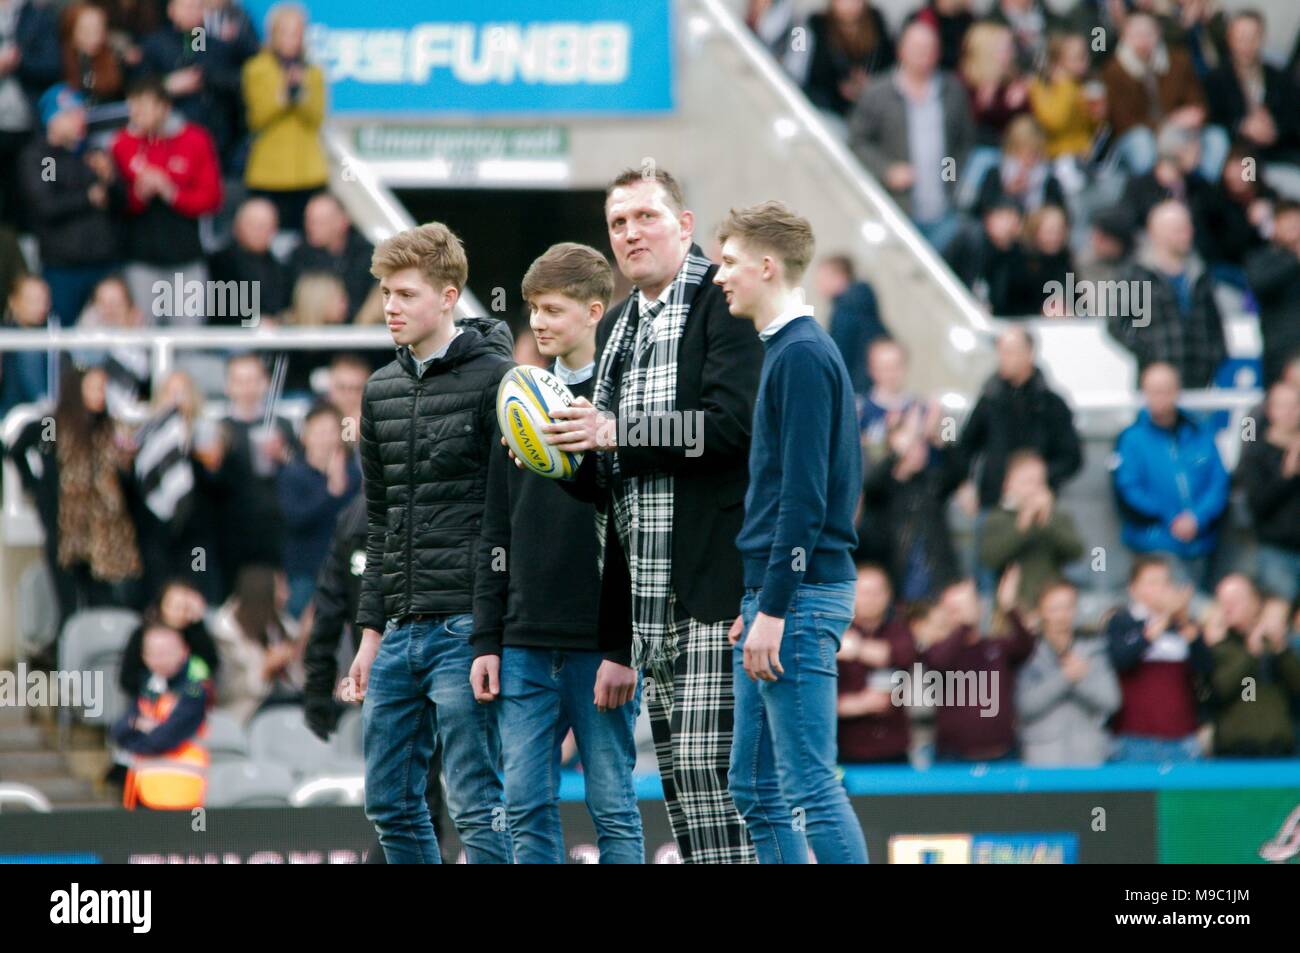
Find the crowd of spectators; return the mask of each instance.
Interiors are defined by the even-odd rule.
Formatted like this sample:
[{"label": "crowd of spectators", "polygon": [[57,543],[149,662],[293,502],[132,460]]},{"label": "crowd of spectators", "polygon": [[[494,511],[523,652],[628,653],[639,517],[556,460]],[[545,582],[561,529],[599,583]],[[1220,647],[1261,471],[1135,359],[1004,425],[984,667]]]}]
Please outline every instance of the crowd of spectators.
[{"label": "crowd of spectators", "polygon": [[[938,403],[908,389],[906,347],[885,334],[870,341],[864,365],[868,385],[857,398],[865,477],[859,519],[857,616],[843,642],[840,657],[840,746],[845,762],[1021,759],[1034,764],[1097,764],[1111,759],[1165,761],[1205,756],[1284,756],[1296,753],[1300,696],[1300,355],[1288,362],[1263,405],[1250,412],[1235,475],[1223,463],[1212,420],[1181,408],[1180,372],[1169,363],[1154,360],[1141,373],[1142,408],[1117,440],[1109,462],[1111,487],[1131,568],[1125,592],[1106,576],[1106,553],[1058,497],[1083,466],[1083,444],[1066,401],[1052,390],[1035,363],[1034,336],[1024,325],[1012,325],[998,339],[998,369],[988,380],[959,432]],[[988,680],[994,693],[985,716],[973,701],[938,703],[926,741],[912,739],[913,714],[924,707],[900,688],[913,682],[917,671]],[[1228,540],[1227,520],[1234,480],[1249,516],[1249,537]],[[952,527],[954,498],[972,518],[972,552],[964,555]],[[1110,603],[1084,617],[1078,606],[1081,588],[1100,593]],[[1246,697],[1268,699],[1267,706],[1240,708]]]},{"label": "crowd of spectators", "polygon": [[[0,2],[0,280],[5,327],[103,327],[93,298],[104,280],[121,278],[135,326],[169,326],[347,323],[355,320],[376,286],[369,274],[371,247],[327,188],[327,164],[319,132],[328,106],[323,72],[305,54],[306,9],[293,3],[278,4],[267,13],[264,36],[234,0],[150,0],[145,3],[80,0],[58,7],[27,0]],[[60,362],[52,359],[42,375],[36,358],[8,352],[0,366],[0,418],[15,405],[57,397]],[[312,375],[328,358],[296,359],[288,390],[310,391]],[[320,290],[322,275],[335,277],[344,289],[325,303]],[[211,294],[209,278],[236,293]],[[32,236],[26,257],[17,238]]]},{"label": "crowd of spectators", "polygon": [[[323,71],[306,56],[307,9],[295,3],[277,4],[258,25],[235,0],[74,0],[68,3],[0,0],[0,298],[4,327],[93,329],[350,323],[374,304],[370,246],[327,187],[327,162],[319,132],[328,107]],[[222,352],[225,386],[180,369],[151,382],[150,350],[123,345],[62,352],[8,351],[0,355],[0,421],[18,404],[53,408],[18,431],[6,448],[38,510],[60,623],[82,608],[129,606],[144,620],[125,656],[122,687],[134,698],[149,677],[140,654],[146,633],[174,629],[211,676],[216,700],[241,717],[302,690],[302,644],[314,578],[328,551],[336,516],[360,489],[357,443],[362,388],[375,363],[373,356],[332,351]],[[284,414],[285,396],[309,408],[300,423]],[[209,280],[237,289],[233,297],[209,294]],[[224,415],[204,414],[204,402],[224,401]]]},{"label": "crowd of spectators", "polygon": [[[1300,39],[1286,64],[1269,62],[1262,53],[1269,23],[1252,7],[1224,11],[1212,0],[1085,0],[1048,6],[1040,0],[927,0],[891,28],[872,0],[836,0],[804,20],[789,0],[750,0],[746,21],[863,163],[990,312],[1003,318],[1101,316],[1118,343],[1135,354],[1140,370],[1153,361],[1172,363],[1188,388],[1224,384],[1225,312],[1257,315],[1263,340],[1263,382],[1270,385],[1300,343],[1300,323],[1285,318],[1300,302]],[[1049,291],[1068,274],[1094,281],[1150,282],[1155,288],[1150,322],[1132,306],[1099,299],[1067,301]]]},{"label": "crowd of spectators", "polygon": [[[1211,15],[1197,2],[1182,19],[1152,17],[1141,2],[1112,22],[1122,5],[1084,3],[1067,18],[1047,13],[1035,0],[1004,0],[979,21],[964,0],[931,0],[896,37],[866,0],[837,0],[807,23],[811,44],[789,42],[798,20],[780,0],[752,5],[750,23],[843,131],[854,151],[995,314],[1049,314],[1042,286],[1075,271],[1098,280],[1138,276],[1152,288],[1148,326],[1107,314],[1109,332],[1137,358],[1144,408],[1116,444],[1111,484],[1133,566],[1126,591],[1097,633],[1081,629],[1075,579],[1090,558],[1088,532],[1057,499],[1084,461],[1070,409],[1036,365],[1034,336],[1018,324],[998,339],[998,364],[960,430],[940,402],[908,387],[908,351],[885,332],[873,293],[844,255],[819,262],[815,279],[857,393],[865,472],[859,522],[858,614],[841,649],[841,755],[845,761],[902,761],[913,749],[908,711],[889,700],[894,671],[998,673],[998,715],[940,710],[935,720],[934,757],[977,760],[1018,756],[1037,763],[1294,751],[1289,709],[1297,697],[1300,551],[1300,206],[1244,172],[1247,158],[1282,167],[1292,159],[1295,70],[1260,66],[1257,14]],[[364,322],[375,310],[369,246],[328,191],[318,131],[326,107],[321,73],[303,57],[304,13],[289,5],[272,11],[263,48],[247,15],[234,3],[173,0],[151,20],[138,5],[71,3],[59,17],[25,0],[0,0],[0,183],[0,288],[9,325],[111,327],[240,323],[242,315],[197,313],[151,287],[174,276],[257,284],[261,321],[292,324]],[[91,606],[130,605],[145,619],[123,673],[135,695],[147,667],[139,657],[151,628],[173,629],[185,642],[159,670],[173,678],[181,657],[202,659],[218,701],[240,716],[301,695],[311,593],[338,515],[358,493],[357,424],[369,357],[299,352],[276,362],[248,352],[226,356],[223,417],[213,425],[193,377],[179,370],[150,387],[147,353],[125,346],[57,358],[43,352],[5,352],[0,370],[0,417],[15,405],[53,399],[52,417],[32,421],[7,448],[39,513],[61,619]],[[1179,408],[1180,388],[1213,385],[1227,352],[1216,290],[1233,286],[1259,314],[1268,397],[1230,475],[1207,420]],[[1241,487],[1255,532],[1247,566],[1221,545],[1233,479]],[[1258,725],[1232,695],[1243,676],[1266,686],[1273,714]],[[973,517],[973,545],[964,553],[950,523],[954,499]],[[298,429],[277,404],[286,390],[315,401]],[[1108,53],[1083,40],[1097,24],[1118,42]],[[34,234],[40,260],[24,260],[17,233]],[[1122,202],[1089,204],[1104,183]]]},{"label": "crowd of spectators", "polygon": [[[937,402],[907,388],[908,352],[881,327],[875,298],[844,256],[827,258],[818,271],[819,290],[832,304],[832,328],[857,392],[866,475],[860,517],[858,615],[841,651],[841,756],[847,761],[917,760],[907,714],[889,694],[916,662],[928,671],[999,674],[998,715],[939,708],[919,758],[986,760],[1008,757],[1053,764],[1295,753],[1293,722],[1300,714],[1300,419],[1300,46],[1285,66],[1264,60],[1265,16],[1250,8],[1222,11],[1210,0],[1116,0],[1046,5],[1040,0],[927,0],[891,27],[872,0],[834,0],[806,19],[786,0],[751,0],[745,20],[846,144],[991,314],[1005,318],[1094,317],[1135,360],[1143,408],[1115,444],[1109,475],[1123,543],[1134,563],[1126,594],[1084,627],[1075,583],[1096,572],[1094,543],[1057,496],[1083,465],[1083,444],[1068,407],[1035,364],[1033,335],[1015,327],[998,340],[998,367],[958,433]],[[1180,408],[1181,389],[1237,385],[1225,327],[1229,313],[1257,319],[1263,348],[1257,377],[1269,399],[1247,417],[1235,475],[1224,463],[1216,438],[1221,421]],[[1144,288],[1144,298],[1071,297],[1054,290],[1106,282]],[[1250,523],[1249,539],[1228,540],[1234,482]],[[1262,678],[1270,702],[1260,710],[1241,703],[1241,679]],[[972,518],[971,546],[963,550],[950,524],[954,500]]]}]

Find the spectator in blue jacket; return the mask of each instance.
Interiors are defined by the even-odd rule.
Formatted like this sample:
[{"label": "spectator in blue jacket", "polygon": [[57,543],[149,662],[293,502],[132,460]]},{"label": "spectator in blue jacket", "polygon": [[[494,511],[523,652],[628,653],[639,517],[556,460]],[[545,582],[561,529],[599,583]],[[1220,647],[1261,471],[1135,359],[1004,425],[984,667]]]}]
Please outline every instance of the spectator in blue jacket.
[{"label": "spectator in blue jacket", "polygon": [[287,527],[282,565],[288,577],[290,592],[287,610],[293,617],[298,618],[310,600],[318,573],[329,552],[334,528],[340,513],[360,488],[361,476],[355,456],[346,450],[342,440],[342,417],[331,404],[322,403],[312,408],[304,421],[301,456],[285,466],[277,478],[280,505]]},{"label": "spectator in blue jacket", "polygon": [[1141,385],[1146,405],[1135,421],[1119,437],[1112,462],[1113,480],[1123,521],[1122,540],[1137,553],[1168,553],[1189,581],[1202,590],[1208,590],[1207,568],[1218,539],[1218,523],[1227,506],[1230,482],[1215,443],[1213,431],[1182,412],[1177,405],[1181,387],[1178,373],[1170,364],[1151,364],[1142,374]]},{"label": "spectator in blue jacket", "polygon": [[[56,364],[52,364],[53,352],[25,350],[13,350],[0,355],[0,420],[16,405],[41,401],[50,394],[50,385]],[[48,286],[39,276],[22,274],[15,282],[10,293],[4,318],[0,327],[42,329],[46,326],[50,309],[50,294]]]},{"label": "spectator in blue jacket", "polygon": [[55,14],[51,6],[26,0],[0,0],[0,221],[16,225],[25,225],[25,201],[17,168],[18,157],[37,126],[37,100],[47,88],[60,80],[62,68]]},{"label": "spectator in blue jacket", "polygon": [[846,254],[825,257],[820,263],[816,275],[817,293],[831,303],[830,334],[843,359],[856,395],[866,395],[872,388],[867,369],[867,349],[877,338],[889,336],[880,319],[875,295],[869,284],[856,279],[852,261]]}]

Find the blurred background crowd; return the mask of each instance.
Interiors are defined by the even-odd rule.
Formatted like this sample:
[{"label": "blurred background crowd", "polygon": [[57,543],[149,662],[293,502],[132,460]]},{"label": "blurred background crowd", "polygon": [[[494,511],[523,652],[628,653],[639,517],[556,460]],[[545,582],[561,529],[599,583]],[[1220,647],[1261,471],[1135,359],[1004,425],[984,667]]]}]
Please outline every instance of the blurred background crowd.
[{"label": "blurred background crowd", "polygon": [[[920,2],[895,32],[869,0],[833,0],[808,17],[784,0],[751,0],[744,21],[990,314],[1005,318],[1095,316],[1136,359],[1142,408],[1114,446],[1106,501],[1120,520],[1128,570],[1118,576],[1060,494],[1085,465],[1071,407],[1042,372],[1034,333],[1012,322],[997,338],[997,366],[963,419],[909,384],[910,355],[847,254],[825,254],[812,276],[856,389],[866,474],[860,507],[857,615],[840,652],[840,755],[844,763],[1019,760],[1039,764],[1295,754],[1300,696],[1300,96],[1300,38],[1288,64],[1263,61],[1264,15],[1198,0],[1081,0],[1063,14],[1032,0],[1000,0],[978,15],[967,0]],[[111,0],[57,4],[0,0],[0,291],[6,326],[29,328],[241,327],[247,315],[154,284],[209,279],[258,288],[260,326],[382,324],[368,244],[330,190],[320,129],[327,113],[324,74],[305,54],[306,10],[281,4],[259,25],[233,0]],[[139,614],[119,661],[121,691],[133,697],[150,678],[145,634],[166,629],[205,663],[213,703],[242,724],[270,705],[331,706],[336,657],[305,665],[320,581],[360,488],[356,440],[364,382],[386,352],[220,350],[154,381],[147,350],[126,344],[81,352],[9,351],[0,356],[0,420],[16,408],[44,408],[6,429],[6,451],[45,530],[44,562],[56,632],[77,613],[114,606]],[[1227,357],[1224,312],[1254,315],[1263,347],[1257,374],[1267,396],[1225,454],[1220,418],[1180,407],[1181,389],[1232,386],[1241,367]],[[992,717],[971,706],[900,705],[898,676],[917,667],[944,677],[998,673]],[[1140,282],[1146,303],[1140,315],[1046,290],[1089,282]],[[515,321],[518,360],[538,362],[525,325]],[[30,662],[57,665],[57,638]],[[1081,598],[1109,571],[1102,603]],[[351,643],[334,630],[328,642],[345,659]],[[351,616],[338,610],[327,625],[346,630]],[[1247,532],[1225,530],[1235,511]]]}]

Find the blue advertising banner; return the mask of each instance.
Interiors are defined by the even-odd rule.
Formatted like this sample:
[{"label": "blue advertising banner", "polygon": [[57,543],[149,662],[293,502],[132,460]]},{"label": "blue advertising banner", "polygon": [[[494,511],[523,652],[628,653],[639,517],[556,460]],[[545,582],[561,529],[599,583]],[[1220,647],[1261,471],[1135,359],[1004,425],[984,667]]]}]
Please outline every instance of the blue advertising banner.
[{"label": "blue advertising banner", "polygon": [[[669,111],[674,107],[671,0],[639,0],[635,4],[602,0],[475,0],[471,3],[438,1],[409,6],[357,3],[353,0],[311,0],[307,41],[310,58],[326,71],[332,112],[366,114],[637,114]],[[261,29],[270,0],[252,0],[244,5]]]}]

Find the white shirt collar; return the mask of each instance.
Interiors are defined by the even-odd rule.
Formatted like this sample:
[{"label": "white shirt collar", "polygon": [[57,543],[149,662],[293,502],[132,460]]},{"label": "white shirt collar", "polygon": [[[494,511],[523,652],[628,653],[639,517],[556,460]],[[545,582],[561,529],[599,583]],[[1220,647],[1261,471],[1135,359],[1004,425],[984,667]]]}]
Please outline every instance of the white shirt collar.
[{"label": "white shirt collar", "polygon": [[579,368],[575,369],[569,368],[558,356],[555,361],[554,374],[560,381],[569,386],[580,384],[589,379],[594,374],[594,360]]},{"label": "white shirt collar", "polygon": [[[641,289],[638,288],[638,312],[643,314],[652,303]],[[665,287],[657,297],[654,302],[662,302],[666,303],[671,293],[676,277]]]},{"label": "white shirt collar", "polygon": [[814,315],[814,308],[805,302],[803,288],[794,288],[789,296],[785,310],[759,333],[760,340],[768,341],[786,325],[797,318]]}]

